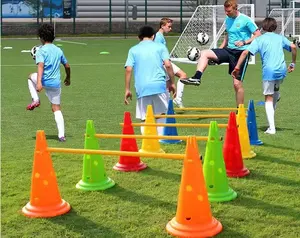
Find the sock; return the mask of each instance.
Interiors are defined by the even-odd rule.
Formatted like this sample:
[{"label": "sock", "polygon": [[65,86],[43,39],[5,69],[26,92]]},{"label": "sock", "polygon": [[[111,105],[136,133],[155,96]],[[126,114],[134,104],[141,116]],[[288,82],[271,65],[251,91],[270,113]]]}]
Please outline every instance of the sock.
[{"label": "sock", "polygon": [[[141,135],[144,135],[144,128],[146,127],[142,126],[140,127],[141,133]],[[145,123],[145,121],[141,121],[141,123]]]},{"label": "sock", "polygon": [[274,115],[275,114],[273,106],[273,102],[269,101],[266,101],[265,103],[265,107],[267,118],[269,124],[269,128],[272,130],[275,130],[275,126]]},{"label": "sock", "polygon": [[193,78],[198,79],[200,79],[202,75],[202,72],[197,70]]},{"label": "sock", "polygon": [[184,88],[184,84],[179,81],[181,80],[178,80],[177,85],[177,89],[176,98],[180,101],[182,101],[182,99]]},{"label": "sock", "polygon": [[38,93],[37,93],[35,85],[29,78],[28,81],[28,85],[29,91],[31,95],[32,100],[35,101],[39,101]]},{"label": "sock", "polygon": [[[157,131],[158,135],[163,135],[163,133],[164,127],[157,127]],[[165,123],[166,119],[167,118],[158,118],[157,120],[156,118],[156,123]]]},{"label": "sock", "polygon": [[273,98],[273,105],[274,111],[276,109],[277,101],[280,97],[280,92],[278,91],[274,91]]},{"label": "sock", "polygon": [[64,130],[65,130],[64,127],[64,119],[61,111],[59,110],[57,111],[55,111],[54,114],[55,120],[57,125],[58,133],[58,137],[60,138],[65,136],[64,133],[65,133]]}]

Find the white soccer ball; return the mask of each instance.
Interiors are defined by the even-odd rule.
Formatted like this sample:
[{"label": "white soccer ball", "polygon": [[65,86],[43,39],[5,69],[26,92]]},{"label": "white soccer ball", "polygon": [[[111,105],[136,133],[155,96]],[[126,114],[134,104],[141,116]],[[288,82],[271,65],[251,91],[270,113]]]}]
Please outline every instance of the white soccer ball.
[{"label": "white soccer ball", "polygon": [[187,52],[187,58],[192,61],[197,61],[200,57],[201,53],[199,49],[196,47],[190,47]]},{"label": "white soccer ball", "polygon": [[207,33],[203,32],[199,32],[201,33],[198,33],[197,38],[197,42],[202,45],[206,45],[209,41],[209,37]]},{"label": "white soccer ball", "polygon": [[36,55],[38,51],[41,47],[42,46],[34,46],[31,50],[31,52],[30,52],[33,59],[34,61],[36,59]]}]

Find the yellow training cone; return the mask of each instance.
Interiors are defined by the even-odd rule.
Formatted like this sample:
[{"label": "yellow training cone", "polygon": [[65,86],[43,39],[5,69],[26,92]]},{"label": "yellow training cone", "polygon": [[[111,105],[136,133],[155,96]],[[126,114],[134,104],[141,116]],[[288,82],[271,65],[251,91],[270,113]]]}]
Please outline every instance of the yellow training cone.
[{"label": "yellow training cone", "polygon": [[246,159],[252,158],[256,156],[256,153],[255,153],[251,150],[249,136],[247,124],[245,111],[244,106],[243,104],[240,104],[238,110],[237,121],[238,127],[238,131],[241,148],[242,156],[245,160]]},{"label": "yellow training cone", "polygon": [[[166,153],[160,148],[160,144],[158,139],[143,139],[142,142],[142,146],[140,150],[139,149],[140,152],[155,153]],[[147,108],[145,124],[151,123],[155,123],[155,120],[152,105],[148,105]],[[157,128],[152,126],[145,126],[144,129],[144,135],[153,135],[157,136],[158,135],[157,130]]]}]

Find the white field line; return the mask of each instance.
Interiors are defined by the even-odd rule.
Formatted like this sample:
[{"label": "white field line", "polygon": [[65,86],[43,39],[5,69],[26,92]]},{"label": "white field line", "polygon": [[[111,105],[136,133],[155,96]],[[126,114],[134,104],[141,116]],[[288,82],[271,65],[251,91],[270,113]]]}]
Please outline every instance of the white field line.
[{"label": "white field line", "polygon": [[83,45],[87,45],[87,43],[78,42],[74,41],[67,41],[59,39],[55,40],[55,42],[60,42],[74,44]]}]

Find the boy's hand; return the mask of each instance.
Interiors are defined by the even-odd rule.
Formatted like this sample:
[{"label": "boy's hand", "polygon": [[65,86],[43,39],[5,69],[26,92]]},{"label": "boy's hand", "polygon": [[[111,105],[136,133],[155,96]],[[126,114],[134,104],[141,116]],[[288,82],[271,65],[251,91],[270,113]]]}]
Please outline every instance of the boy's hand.
[{"label": "boy's hand", "polygon": [[240,72],[240,69],[236,68],[235,67],[231,74],[233,78],[237,78]]},{"label": "boy's hand", "polygon": [[177,97],[176,96],[176,87],[174,83],[169,82],[171,80],[168,81],[167,85],[169,92],[173,94],[173,98]]},{"label": "boy's hand", "polygon": [[129,100],[128,99],[132,100],[132,94],[130,90],[126,90],[125,93],[124,101],[127,106],[129,104]]},{"label": "boy's hand", "polygon": [[37,83],[36,88],[37,91],[40,92],[41,92],[43,88],[41,83]]},{"label": "boy's hand", "polygon": [[288,68],[288,71],[289,73],[294,71],[295,67],[295,64],[293,63],[291,63]]},{"label": "boy's hand", "polygon": [[70,79],[69,77],[66,77],[65,81],[64,79],[64,84],[65,86],[69,86],[71,84]]}]

